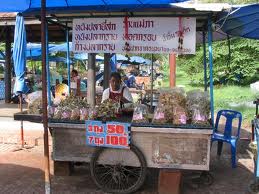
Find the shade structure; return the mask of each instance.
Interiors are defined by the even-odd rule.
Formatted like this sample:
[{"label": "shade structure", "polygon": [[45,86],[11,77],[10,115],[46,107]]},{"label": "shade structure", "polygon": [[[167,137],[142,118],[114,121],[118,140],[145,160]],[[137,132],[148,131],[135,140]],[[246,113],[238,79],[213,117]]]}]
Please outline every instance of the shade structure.
[{"label": "shade structure", "polygon": [[[59,57],[55,56],[57,57],[53,56],[49,56],[48,59],[49,63],[50,62],[66,63],[67,61],[67,59],[63,57]],[[41,56],[33,56],[31,57],[27,57],[27,60],[36,61],[40,61],[42,60]],[[70,59],[70,63],[69,61],[70,64],[74,63],[74,61]]]},{"label": "shade structure", "polygon": [[[27,43],[26,50],[26,55],[27,59],[30,59],[30,57],[37,57],[41,56],[41,44],[37,43]],[[49,45],[49,49],[57,45],[53,44],[49,44],[48,47]]]},{"label": "shade structure", "polygon": [[16,16],[15,31],[14,37],[13,54],[14,70],[16,77],[14,88],[14,93],[26,93],[28,90],[28,88],[26,84],[25,83],[25,78],[24,80],[25,75],[26,65],[26,32],[24,23],[24,19],[22,15],[19,14]]},{"label": "shade structure", "polygon": [[229,12],[225,12],[222,14],[220,14],[219,24],[222,26],[222,31],[230,35],[254,39],[259,39],[259,4],[250,4],[252,5],[240,6],[233,9]]},{"label": "shade structure", "polygon": [[117,61],[127,61],[129,59],[125,56],[120,54],[116,54]]},{"label": "shade structure", "polygon": [[[76,53],[75,55],[74,53],[74,58],[78,60],[88,60],[88,54],[86,53]],[[96,55],[96,61],[103,61],[104,59],[105,58],[99,55]]]},{"label": "shade structure", "polygon": [[152,61],[148,59],[145,59],[145,63],[143,64],[151,65]]},{"label": "shade structure", "polygon": [[[67,50],[67,43],[63,43],[63,44],[54,45],[50,48],[49,49],[49,53],[60,52],[66,52]],[[69,51],[73,50],[72,49],[72,42],[69,42]]]},{"label": "shade structure", "polygon": [[[171,3],[183,2],[187,0],[126,0],[122,1],[114,0],[86,0],[88,1],[80,0],[46,0],[46,7],[47,11],[52,12],[66,12],[73,11],[73,12],[81,10],[85,10],[92,11],[90,10],[101,11],[129,11],[138,9],[139,10],[159,8],[168,8],[172,7]],[[39,12],[41,5],[41,0],[16,0],[8,1],[1,2],[0,7],[0,12]]]},{"label": "shade structure", "polygon": [[131,57],[130,58],[130,62],[135,63],[144,64],[145,63],[145,59],[143,57],[137,56],[133,56]]}]

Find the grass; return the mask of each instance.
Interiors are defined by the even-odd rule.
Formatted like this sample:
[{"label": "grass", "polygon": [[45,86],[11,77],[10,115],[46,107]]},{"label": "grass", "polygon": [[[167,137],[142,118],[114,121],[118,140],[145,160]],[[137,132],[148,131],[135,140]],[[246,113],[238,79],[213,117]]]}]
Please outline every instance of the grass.
[{"label": "grass", "polygon": [[[259,97],[259,93],[255,94],[252,93],[249,86],[244,87],[238,86],[234,86],[231,85],[227,86],[214,86],[214,96],[215,112],[216,112],[221,109],[229,109],[238,111],[242,113],[244,122],[249,122],[254,118],[255,110],[255,104],[253,107],[252,101]],[[200,87],[196,86],[192,86],[192,85],[189,78],[188,80],[188,73],[183,71],[182,72],[180,68],[178,68],[176,74],[176,85],[179,86],[184,86],[185,91],[187,91],[195,89],[199,89],[203,90],[204,89],[201,85]],[[169,87],[169,79],[168,75],[166,75],[164,81],[163,79],[162,87]]]}]

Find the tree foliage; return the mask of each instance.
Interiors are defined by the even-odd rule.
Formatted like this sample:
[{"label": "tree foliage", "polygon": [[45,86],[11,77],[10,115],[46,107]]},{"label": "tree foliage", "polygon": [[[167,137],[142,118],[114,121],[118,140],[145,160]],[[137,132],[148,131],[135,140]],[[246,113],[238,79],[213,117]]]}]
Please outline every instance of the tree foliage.
[{"label": "tree foliage", "polygon": [[[221,41],[213,43],[213,67],[214,84],[231,84],[246,85],[258,80],[259,80],[259,41],[255,40],[240,38],[235,38],[230,41],[230,54],[228,47],[228,41]],[[182,56],[178,58],[178,66],[182,67],[184,71],[188,72],[190,76],[192,83],[200,84],[203,83],[204,72],[203,61],[203,50],[202,45],[197,47],[195,56]],[[207,68],[208,66],[208,56],[207,54]],[[206,52],[208,54],[208,48]]]}]

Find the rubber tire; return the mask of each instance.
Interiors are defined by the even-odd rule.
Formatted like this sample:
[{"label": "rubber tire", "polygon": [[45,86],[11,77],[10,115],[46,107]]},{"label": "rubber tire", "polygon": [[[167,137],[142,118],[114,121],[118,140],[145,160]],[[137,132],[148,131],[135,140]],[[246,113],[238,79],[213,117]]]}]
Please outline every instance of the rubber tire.
[{"label": "rubber tire", "polygon": [[128,194],[136,192],[144,183],[146,178],[147,170],[147,164],[144,156],[140,150],[135,146],[131,144],[130,146],[130,150],[134,152],[138,158],[142,167],[142,174],[140,178],[137,183],[132,186],[126,190],[110,190],[106,188],[98,182],[95,176],[94,167],[95,167],[95,163],[99,157],[101,153],[110,148],[98,148],[98,149],[93,155],[90,162],[90,170],[92,179],[95,183],[102,191],[110,193],[117,193]]}]

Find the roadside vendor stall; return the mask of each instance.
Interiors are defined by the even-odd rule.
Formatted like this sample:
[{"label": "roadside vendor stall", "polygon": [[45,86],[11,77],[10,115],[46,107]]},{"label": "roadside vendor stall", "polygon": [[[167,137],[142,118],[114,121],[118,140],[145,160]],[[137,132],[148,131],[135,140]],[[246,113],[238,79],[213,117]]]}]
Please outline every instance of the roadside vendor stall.
[{"label": "roadside vendor stall", "polygon": [[[60,8],[60,12],[55,12],[55,18],[71,26],[73,30],[72,34],[73,52],[88,52],[88,62],[87,99],[69,96],[57,106],[47,106],[46,69],[46,5],[44,1],[41,8],[42,14],[42,40],[43,82],[43,91],[42,95],[43,113],[42,119],[45,131],[45,148],[46,174],[45,178],[46,184],[46,192],[50,189],[49,174],[48,144],[47,129],[51,131],[53,146],[54,174],[69,172],[72,162],[90,162],[91,174],[97,186],[106,191],[116,193],[131,193],[139,189],[145,181],[147,167],[173,169],[202,170],[209,171],[211,137],[214,121],[212,63],[212,37],[211,24],[215,16],[214,10],[200,11],[193,6],[185,8],[167,1],[166,5],[153,3],[150,7],[144,4],[136,10],[131,7],[127,7],[126,11],[113,5],[109,7],[114,11],[101,10],[95,15],[87,12],[94,7],[87,5],[80,16],[70,7],[68,15],[64,15],[65,11]],[[210,96],[206,92],[194,91],[186,94],[183,90],[174,89],[169,91],[160,91],[158,105],[153,115],[144,105],[139,104],[134,107],[134,112],[121,109],[114,102],[109,101],[96,105],[95,97],[96,93],[95,84],[95,53],[164,53],[195,54],[196,36],[196,31],[202,31],[204,36],[203,41],[205,47],[205,32],[208,32],[210,79]],[[204,66],[207,67],[205,54]],[[207,74],[205,70],[205,80],[207,80]],[[37,7],[31,13],[37,12]],[[54,19],[50,15],[49,20]],[[224,9],[224,5],[220,10]]]}]

